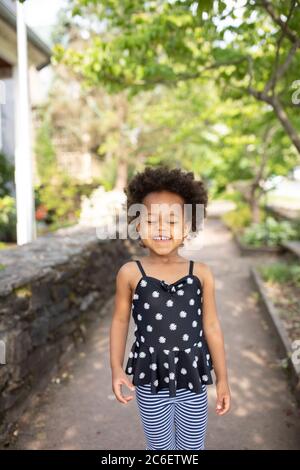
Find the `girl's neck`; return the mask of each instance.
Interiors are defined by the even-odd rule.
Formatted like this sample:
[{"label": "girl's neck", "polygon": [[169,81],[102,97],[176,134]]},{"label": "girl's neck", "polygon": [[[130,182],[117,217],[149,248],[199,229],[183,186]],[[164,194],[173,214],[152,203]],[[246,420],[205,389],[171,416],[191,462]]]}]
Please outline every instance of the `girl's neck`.
[{"label": "girl's neck", "polygon": [[183,259],[178,253],[177,249],[165,255],[161,255],[154,252],[150,250],[150,252],[148,256],[149,261],[154,264],[165,264],[176,263],[182,261]]}]

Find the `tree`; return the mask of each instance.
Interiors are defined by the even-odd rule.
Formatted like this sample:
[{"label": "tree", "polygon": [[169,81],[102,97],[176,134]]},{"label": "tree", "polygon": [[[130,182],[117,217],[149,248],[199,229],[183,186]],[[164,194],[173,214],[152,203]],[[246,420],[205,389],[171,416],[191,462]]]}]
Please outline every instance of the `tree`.
[{"label": "tree", "polygon": [[57,45],[55,49],[55,60],[65,62],[81,75],[88,84],[102,84],[111,92],[129,89],[132,96],[142,90],[149,90],[161,83],[171,87],[182,81],[213,79],[237,100],[249,95],[271,108],[299,154],[300,150],[299,124],[297,117],[298,105],[291,101],[293,83],[298,79],[300,38],[299,34],[300,10],[297,0],[284,1],[252,0],[235,1],[232,6],[227,6],[228,2],[219,0],[186,1],[176,0],[170,2],[162,0],[147,2],[140,0],[124,0],[120,2],[113,0],[72,0],[72,14],[78,21],[88,15],[95,20],[88,25],[84,25],[90,36],[85,48],[81,51]]}]

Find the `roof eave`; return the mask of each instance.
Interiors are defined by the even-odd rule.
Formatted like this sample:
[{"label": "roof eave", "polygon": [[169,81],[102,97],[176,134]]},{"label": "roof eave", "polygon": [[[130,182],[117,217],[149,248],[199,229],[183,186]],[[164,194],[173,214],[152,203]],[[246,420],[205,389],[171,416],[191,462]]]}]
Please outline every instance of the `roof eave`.
[{"label": "roof eave", "polygon": [[[48,58],[44,63],[36,65],[37,70],[39,70],[50,63],[50,59],[52,54],[50,47],[48,47],[34,31],[27,26],[28,41]],[[14,12],[4,4],[0,0],[0,17],[4,20],[16,31],[16,16]]]}]

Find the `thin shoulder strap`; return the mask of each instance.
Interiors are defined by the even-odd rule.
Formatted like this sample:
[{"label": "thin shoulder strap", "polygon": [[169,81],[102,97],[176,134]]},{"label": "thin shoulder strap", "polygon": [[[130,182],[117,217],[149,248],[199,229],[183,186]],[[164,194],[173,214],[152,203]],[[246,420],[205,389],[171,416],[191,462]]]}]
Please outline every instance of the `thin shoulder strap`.
[{"label": "thin shoulder strap", "polygon": [[190,260],[189,271],[189,275],[192,275],[193,273],[193,269],[194,261],[192,260]]},{"label": "thin shoulder strap", "polygon": [[146,274],[140,261],[141,260],[136,260],[138,259],[132,261],[136,261],[137,264],[143,276],[146,276]]}]

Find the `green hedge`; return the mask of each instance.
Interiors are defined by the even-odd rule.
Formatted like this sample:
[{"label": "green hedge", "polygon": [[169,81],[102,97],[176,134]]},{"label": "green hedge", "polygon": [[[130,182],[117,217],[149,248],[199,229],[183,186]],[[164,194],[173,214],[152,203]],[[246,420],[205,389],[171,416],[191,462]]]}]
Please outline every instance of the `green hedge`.
[{"label": "green hedge", "polygon": [[0,241],[5,242],[16,242],[16,210],[15,199],[10,196],[6,196],[0,199]]},{"label": "green hedge", "polygon": [[295,240],[299,239],[299,233],[297,228],[292,222],[286,221],[278,221],[269,215],[263,222],[251,224],[249,227],[247,227],[241,237],[241,239],[245,244],[256,247],[263,246],[278,246],[281,242],[289,240]]}]

